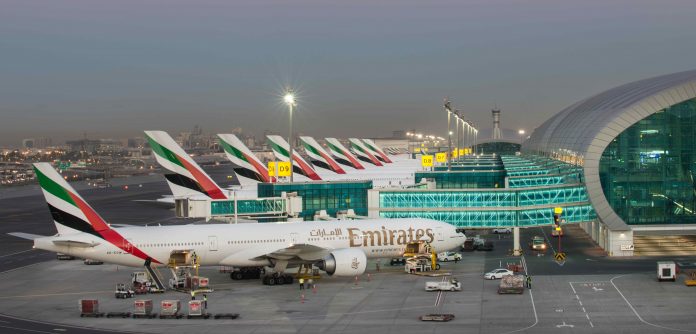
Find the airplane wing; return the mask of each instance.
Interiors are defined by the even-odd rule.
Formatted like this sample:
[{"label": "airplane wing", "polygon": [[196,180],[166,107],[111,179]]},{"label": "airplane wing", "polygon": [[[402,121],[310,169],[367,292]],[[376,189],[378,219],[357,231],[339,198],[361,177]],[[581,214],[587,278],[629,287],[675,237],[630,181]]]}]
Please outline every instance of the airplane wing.
[{"label": "airplane wing", "polygon": [[274,248],[270,247],[262,248],[254,248],[235,253],[222,260],[220,264],[227,265],[235,265],[248,262],[251,263],[263,260],[278,260],[285,261],[297,259],[307,261],[321,260],[330,253],[330,249],[308,244],[297,244],[283,248]]},{"label": "airplane wing", "polygon": [[51,241],[53,242],[53,243],[60,246],[66,246],[82,248],[89,248],[98,246],[101,243],[95,242],[87,242],[74,240],[64,239],[56,239]]},{"label": "airplane wing", "polygon": [[45,236],[39,235],[21,232],[13,232],[9,233],[6,233],[9,235],[20,238],[28,240],[34,240],[38,238],[42,238],[47,236]]}]

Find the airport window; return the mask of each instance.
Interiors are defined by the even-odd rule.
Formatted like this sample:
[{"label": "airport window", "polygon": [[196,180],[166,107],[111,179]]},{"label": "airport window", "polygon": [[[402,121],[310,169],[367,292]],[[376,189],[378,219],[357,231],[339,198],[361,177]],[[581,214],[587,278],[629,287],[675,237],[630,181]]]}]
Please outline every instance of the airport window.
[{"label": "airport window", "polygon": [[615,212],[628,224],[675,224],[696,223],[696,202],[694,174],[696,174],[696,98],[666,108],[639,121],[617,136],[604,151],[600,161],[600,180],[605,196]]}]

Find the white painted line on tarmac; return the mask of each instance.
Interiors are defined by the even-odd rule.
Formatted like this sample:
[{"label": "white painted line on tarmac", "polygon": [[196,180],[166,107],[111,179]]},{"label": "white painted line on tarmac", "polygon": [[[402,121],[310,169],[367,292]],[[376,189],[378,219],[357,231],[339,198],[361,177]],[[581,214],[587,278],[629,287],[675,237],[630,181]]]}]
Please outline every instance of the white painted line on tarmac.
[{"label": "white painted line on tarmac", "polygon": [[630,308],[640,321],[648,325],[658,328],[675,331],[686,332],[696,332],[696,331],[668,327],[655,324],[649,322],[643,319],[631,303],[627,299],[621,291],[614,282],[614,280],[629,275],[620,275],[614,277],[609,281],[620,295]]},{"label": "white painted line on tarmac", "polygon": [[28,252],[35,250],[36,249],[32,249],[34,248],[30,249],[13,253],[10,254],[0,255],[0,258],[16,255]]},{"label": "white painted line on tarmac", "polygon": [[589,316],[589,314],[583,304],[573,285],[574,282],[568,282],[572,290],[575,295],[576,299],[581,307],[582,310],[585,314],[591,327],[594,328],[594,326]]},{"label": "white painted line on tarmac", "polygon": [[[539,321],[538,315],[533,296],[532,289],[528,289],[531,301],[535,319],[535,322],[531,325],[527,327],[507,332],[503,333],[504,334],[516,333],[517,332],[525,331],[537,325]],[[521,260],[526,276],[528,274],[526,262],[524,255],[523,257],[522,255]]]},{"label": "white painted line on tarmac", "polygon": [[42,263],[44,262],[39,262],[32,264],[16,268],[1,272],[0,273],[1,274],[9,273],[14,271],[26,268],[37,265]]}]

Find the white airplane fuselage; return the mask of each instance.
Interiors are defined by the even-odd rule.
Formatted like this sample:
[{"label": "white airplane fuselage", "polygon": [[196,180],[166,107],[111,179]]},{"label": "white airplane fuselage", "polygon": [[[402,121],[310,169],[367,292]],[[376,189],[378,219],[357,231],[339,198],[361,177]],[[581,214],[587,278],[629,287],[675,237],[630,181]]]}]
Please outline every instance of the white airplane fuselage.
[{"label": "white airplane fuselage", "polygon": [[[426,238],[437,252],[455,249],[465,242],[465,235],[457,233],[453,225],[433,220],[412,218],[414,219],[385,219],[279,223],[231,224],[125,227],[112,228],[131,245],[116,245],[103,238],[87,233],[79,232],[35,239],[36,248],[127,266],[140,267],[146,262],[142,255],[138,256],[129,248],[134,247],[152,259],[152,266],[166,265],[173,251],[189,250],[195,252],[201,265],[262,266],[271,264],[266,255],[296,247],[306,247],[299,255],[299,261],[311,262],[321,260],[333,250],[344,249],[361,249],[368,258],[400,257],[407,244]],[[77,246],[73,243],[55,242],[61,240],[77,241],[81,243],[95,245],[91,247]],[[308,247],[317,251],[307,252]]]}]

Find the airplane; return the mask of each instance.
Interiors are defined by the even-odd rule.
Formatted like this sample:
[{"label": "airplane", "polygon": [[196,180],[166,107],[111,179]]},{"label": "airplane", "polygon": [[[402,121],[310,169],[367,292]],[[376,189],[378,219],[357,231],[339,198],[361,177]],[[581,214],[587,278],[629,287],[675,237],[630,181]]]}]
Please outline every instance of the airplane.
[{"label": "airplane", "polygon": [[[295,151],[293,153],[293,173],[295,174],[294,179],[296,181],[304,181],[309,180],[318,181],[323,180],[310,165]],[[289,161],[289,145],[285,139],[277,135],[267,135],[268,142],[272,148],[274,154],[279,161]]]},{"label": "airplane", "polygon": [[384,151],[379,148],[373,140],[369,139],[362,139],[362,141],[371,153],[377,158],[383,162],[388,163],[392,163],[392,162],[389,158],[384,152]]},{"label": "airplane", "polygon": [[300,139],[304,146],[305,151],[310,158],[312,163],[316,166],[333,172],[337,174],[346,174],[346,172],[321,146],[313,137],[305,136],[300,136]]},{"label": "airplane", "polygon": [[335,138],[325,138],[329,150],[336,161],[345,166],[351,167],[355,169],[360,170],[365,169],[358,159],[354,157],[352,153]]},{"label": "airplane", "polygon": [[383,166],[382,162],[375,157],[368,149],[363,142],[356,138],[349,138],[349,143],[350,141],[351,148],[358,158],[363,161],[367,162],[379,167]]},{"label": "airplane", "polygon": [[[34,248],[126,266],[144,267],[152,273],[152,267],[166,267],[172,255],[183,251],[194,252],[200,266],[271,267],[273,272],[264,278],[279,284],[288,276],[283,274],[288,267],[309,264],[316,265],[330,275],[341,276],[354,276],[365,273],[367,258],[380,258],[401,257],[408,242],[428,241],[437,251],[448,251],[461,246],[466,238],[452,225],[434,220],[417,218],[397,219],[315,221],[284,223],[185,225],[167,226],[133,226],[117,227],[106,222],[56,171],[49,163],[35,163],[34,168],[36,176],[49,207],[58,233],[52,236],[43,236],[19,232],[9,234],[34,241]],[[156,284],[162,285],[158,278]]]},{"label": "airplane", "polygon": [[274,182],[276,178],[269,176],[267,168],[251,150],[250,150],[233,134],[218,134],[219,141],[228,159],[237,166],[234,170],[243,187],[255,186],[258,182]]}]

